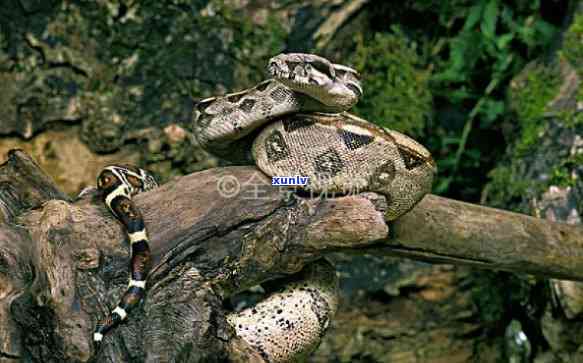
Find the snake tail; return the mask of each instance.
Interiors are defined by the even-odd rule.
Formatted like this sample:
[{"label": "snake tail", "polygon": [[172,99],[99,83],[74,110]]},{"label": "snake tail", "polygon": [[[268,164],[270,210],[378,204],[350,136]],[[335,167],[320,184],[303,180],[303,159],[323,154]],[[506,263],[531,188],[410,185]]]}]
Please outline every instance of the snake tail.
[{"label": "snake tail", "polygon": [[98,188],[102,193],[103,201],[107,207],[123,225],[129,238],[131,249],[130,277],[128,287],[117,306],[109,314],[97,324],[93,338],[95,343],[101,342],[105,335],[126,319],[129,313],[141,302],[145,295],[146,280],[151,264],[151,257],[148,234],[141,213],[131,198],[138,193],[152,189],[157,186],[153,177],[144,170],[136,167],[112,165],[103,169],[98,178]]}]

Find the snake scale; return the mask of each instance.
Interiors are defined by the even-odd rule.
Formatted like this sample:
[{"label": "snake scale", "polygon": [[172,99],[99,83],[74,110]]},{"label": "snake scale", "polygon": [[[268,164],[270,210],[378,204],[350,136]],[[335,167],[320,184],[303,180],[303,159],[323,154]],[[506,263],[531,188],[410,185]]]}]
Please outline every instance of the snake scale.
[{"label": "snake scale", "polygon": [[[270,60],[267,69],[272,78],[244,91],[205,99],[197,103],[193,116],[193,131],[200,145],[208,151],[235,164],[253,163],[268,176],[288,176],[299,175],[309,178],[305,190],[320,193],[354,193],[367,191],[378,192],[387,198],[386,219],[392,220],[407,212],[430,191],[436,166],[428,150],[404,134],[377,126],[347,112],[363,94],[358,72],[346,66],[332,63],[325,58],[312,54],[293,53],[278,55]],[[280,362],[294,360],[310,352],[318,343],[336,309],[338,303],[336,293],[337,282],[333,267],[324,260],[307,266],[299,279],[255,306],[229,315],[227,319],[237,333],[261,354],[267,362]],[[106,205],[126,228],[132,249],[131,274],[128,288],[117,307],[97,325],[93,340],[100,343],[104,335],[126,318],[128,314],[144,297],[150,259],[147,233],[141,215],[130,198],[137,193],[152,189],[157,185],[151,175],[139,168],[115,165],[106,167],[97,179]]]}]

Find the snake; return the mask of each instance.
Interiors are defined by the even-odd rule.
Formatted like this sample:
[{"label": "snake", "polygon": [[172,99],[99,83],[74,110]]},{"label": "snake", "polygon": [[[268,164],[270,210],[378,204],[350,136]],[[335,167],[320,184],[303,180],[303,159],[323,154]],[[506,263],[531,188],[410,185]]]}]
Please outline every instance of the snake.
[{"label": "snake", "polygon": [[97,179],[97,188],[100,192],[104,204],[118,219],[123,225],[129,238],[131,246],[130,277],[128,287],[117,306],[103,319],[97,323],[93,336],[93,340],[97,345],[102,341],[105,335],[126,319],[128,315],[140,302],[144,298],[146,286],[146,279],[151,263],[151,257],[148,235],[141,212],[135,205],[132,199],[136,194],[154,189],[158,184],[152,174],[144,169],[129,165],[109,165],[102,170]]},{"label": "snake", "polygon": [[319,55],[299,53],[279,54],[269,60],[267,71],[273,77],[245,91],[200,100],[195,108],[193,130],[201,146],[209,152],[235,164],[252,162],[263,172],[270,177],[300,175],[309,179],[303,189],[316,193],[357,193],[367,191],[383,194],[387,200],[386,219],[393,220],[407,212],[430,191],[436,169],[436,165],[428,150],[413,139],[399,132],[378,126],[346,111],[356,104],[363,93],[359,72],[347,66],[333,63]]},{"label": "snake", "polygon": [[[371,191],[386,197],[385,219],[393,220],[409,211],[429,192],[437,169],[429,151],[418,142],[402,133],[376,125],[348,112],[364,94],[360,74],[354,69],[313,54],[289,53],[271,57],[266,68],[270,78],[247,90],[199,100],[193,110],[193,132],[200,146],[212,154],[232,164],[253,164],[270,177],[300,175],[308,180],[303,190],[316,193],[348,194]],[[296,280],[289,282],[285,287],[254,306],[228,315],[227,320],[234,330],[268,362],[287,362],[303,357],[317,346],[338,306],[337,281],[333,265],[323,260],[308,264]],[[122,322],[144,297],[150,261],[147,231],[140,213],[132,201],[133,195],[156,188],[157,182],[147,171],[133,166],[114,165],[104,168],[98,177],[98,186],[106,206],[124,226],[131,244],[131,269],[129,285],[120,302],[95,328],[94,341],[100,343],[105,335]]]}]

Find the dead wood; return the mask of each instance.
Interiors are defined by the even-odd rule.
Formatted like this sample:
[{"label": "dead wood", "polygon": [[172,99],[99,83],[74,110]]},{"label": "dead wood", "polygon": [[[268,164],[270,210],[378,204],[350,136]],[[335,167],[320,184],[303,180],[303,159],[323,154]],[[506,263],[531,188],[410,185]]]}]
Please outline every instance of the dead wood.
[{"label": "dead wood", "polygon": [[471,265],[477,267],[573,280],[583,280],[583,227],[561,223],[555,223],[521,214],[457,201],[432,195],[428,195],[410,212],[391,225],[392,230],[391,237],[380,246],[374,246],[375,253],[382,251],[387,254],[429,261]]},{"label": "dead wood", "polygon": [[0,167],[0,222],[6,222],[11,220],[15,216],[26,210],[40,206],[45,201],[52,199],[57,199],[68,200],[68,196],[59,189],[49,176],[45,174],[31,158],[21,150],[11,150],[7,155],[7,159]]},{"label": "dead wood", "polygon": [[[263,281],[295,273],[308,263],[333,252],[386,254],[439,262],[455,263],[577,280],[583,280],[583,263],[576,261],[583,253],[583,228],[545,221],[522,215],[429,195],[408,214],[388,225],[384,218],[384,197],[372,193],[336,198],[304,198],[270,186],[270,180],[251,166],[213,169],[175,179],[153,191],[136,196],[135,202],[142,211],[150,233],[154,267],[149,279],[148,297],[140,311],[107,338],[98,361],[225,361],[260,361],[243,342],[235,338],[224,319],[223,299],[234,293]],[[12,211],[9,220],[0,228],[0,324],[9,328],[0,332],[1,361],[12,362],[17,356],[32,361],[87,361],[95,357],[91,341],[94,323],[114,306],[127,283],[128,248],[121,225],[108,213],[95,193],[75,202],[68,201],[24,153],[11,153],[11,161],[0,167],[4,185],[18,191],[18,203],[35,209],[10,208],[11,199],[0,198]],[[23,183],[23,175],[37,175],[41,182]],[[26,165],[26,173],[7,173],[15,165]]]}]

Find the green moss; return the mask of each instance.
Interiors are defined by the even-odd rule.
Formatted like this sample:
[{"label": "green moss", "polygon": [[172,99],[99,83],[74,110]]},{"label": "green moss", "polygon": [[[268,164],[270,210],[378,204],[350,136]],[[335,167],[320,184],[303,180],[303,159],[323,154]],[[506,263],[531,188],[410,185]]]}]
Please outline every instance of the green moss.
[{"label": "green moss", "polygon": [[354,109],[354,112],[370,121],[386,127],[415,135],[420,135],[424,125],[431,113],[432,107],[432,97],[428,87],[429,71],[421,68],[419,59],[414,46],[407,41],[405,37],[400,34],[382,33],[376,33],[374,37],[367,39],[361,36],[356,39],[356,50],[349,61],[363,74],[363,82],[364,96]]},{"label": "green moss", "polygon": [[527,192],[531,182],[519,177],[511,165],[506,165],[504,166],[499,166],[491,171],[488,175],[491,179],[486,188],[488,203],[489,206],[498,207],[509,209],[512,201],[521,199]]},{"label": "green moss", "polygon": [[520,134],[515,151],[518,156],[523,155],[530,150],[532,146],[536,145],[543,127],[545,126],[544,118],[549,102],[556,96],[561,79],[558,64],[556,63],[549,64],[531,63],[511,83],[509,90],[509,102],[512,110],[515,114],[520,128]]},{"label": "green moss", "polygon": [[579,76],[583,78],[583,14],[577,13],[574,17],[572,24],[564,35],[564,44],[563,49],[561,52],[564,57],[575,67]]},{"label": "green moss", "polygon": [[572,177],[567,168],[564,167],[564,165],[561,165],[553,169],[550,181],[550,184],[562,187],[573,186],[575,185],[575,181]]},{"label": "green moss", "polygon": [[488,328],[498,329],[506,327],[507,323],[506,319],[510,318],[509,310],[513,310],[530,309],[529,313],[535,315],[539,313],[544,305],[548,302],[546,294],[548,293],[546,285],[543,281],[527,275],[517,275],[504,272],[486,271],[476,271],[471,276],[474,283],[471,296],[480,316],[480,321]]},{"label": "green moss", "polygon": [[583,165],[583,154],[579,154],[575,155],[572,155],[565,159],[558,165],[552,170],[551,177],[548,184],[563,187],[575,187],[577,183],[577,179],[576,177],[575,170],[579,165]]},{"label": "green moss", "polygon": [[[508,208],[527,213],[531,211],[528,205],[528,199],[539,195],[551,185],[563,187],[576,185],[575,174],[576,167],[583,162],[583,158],[554,153],[547,155],[549,147],[547,138],[555,132],[557,127],[575,131],[583,125],[583,114],[569,107],[557,108],[555,98],[565,96],[558,93],[564,78],[567,63],[577,67],[580,73],[583,45],[581,41],[581,31],[583,23],[583,17],[578,16],[569,30],[563,52],[551,63],[534,62],[525,67],[511,82],[508,93],[508,100],[514,115],[513,123],[515,127],[514,142],[505,165],[499,166],[489,174],[491,181],[487,187],[488,205]],[[526,165],[538,165],[545,177],[532,178],[526,169]],[[575,96],[578,103],[583,101],[583,90],[580,86]]]},{"label": "green moss", "polygon": [[[583,113],[579,111],[573,110],[569,110],[558,113],[556,117],[561,120],[562,120],[565,125],[566,126],[572,129],[574,129],[583,125]],[[583,97],[583,92],[579,91],[578,98],[580,93]],[[581,100],[577,99],[577,102],[581,102]]]}]

